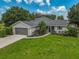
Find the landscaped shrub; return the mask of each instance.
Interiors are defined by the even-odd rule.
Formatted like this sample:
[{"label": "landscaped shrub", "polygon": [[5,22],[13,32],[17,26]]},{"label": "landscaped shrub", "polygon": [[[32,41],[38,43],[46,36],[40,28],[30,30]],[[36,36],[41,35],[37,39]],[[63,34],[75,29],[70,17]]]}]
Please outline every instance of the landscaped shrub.
[{"label": "landscaped shrub", "polygon": [[8,35],[12,35],[12,28],[10,27],[7,27],[0,29],[0,37],[4,37]]},{"label": "landscaped shrub", "polygon": [[71,27],[67,29],[69,30],[65,32],[65,36],[70,36],[77,37],[78,35],[78,30],[75,28],[74,28]]},{"label": "landscaped shrub", "polygon": [[2,29],[0,29],[0,37],[5,37],[6,35],[6,29],[4,28]]},{"label": "landscaped shrub", "polygon": [[46,27],[46,23],[42,21],[41,22],[40,21],[38,25],[39,29],[38,31],[40,35],[42,35],[46,33],[47,28]]},{"label": "landscaped shrub", "polygon": [[12,28],[10,27],[6,27],[6,35],[12,35]]}]

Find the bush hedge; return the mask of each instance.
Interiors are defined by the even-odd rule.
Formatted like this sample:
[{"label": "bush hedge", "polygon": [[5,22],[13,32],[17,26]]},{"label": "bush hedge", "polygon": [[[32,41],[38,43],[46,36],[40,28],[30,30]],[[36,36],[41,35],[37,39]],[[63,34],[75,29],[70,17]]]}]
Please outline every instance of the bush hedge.
[{"label": "bush hedge", "polygon": [[0,37],[5,37],[6,36],[6,32],[5,28],[3,29],[1,29],[0,32]]},{"label": "bush hedge", "polygon": [[77,37],[78,36],[78,32],[77,28],[73,28],[71,27],[67,29],[69,30],[65,32],[65,36],[70,36]]},{"label": "bush hedge", "polygon": [[0,37],[4,37],[8,35],[12,35],[12,28],[10,27],[7,27],[0,29]]},{"label": "bush hedge", "polygon": [[6,30],[6,35],[12,35],[12,28],[11,27],[7,27]]}]

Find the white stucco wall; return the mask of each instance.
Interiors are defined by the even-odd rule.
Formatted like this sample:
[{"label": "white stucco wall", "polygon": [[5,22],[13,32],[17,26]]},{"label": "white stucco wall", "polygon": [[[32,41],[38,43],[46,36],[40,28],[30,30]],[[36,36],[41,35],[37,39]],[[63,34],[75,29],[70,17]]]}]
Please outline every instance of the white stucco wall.
[{"label": "white stucco wall", "polygon": [[32,29],[31,27],[31,31],[32,33],[37,29],[33,27]]},{"label": "white stucco wall", "polygon": [[68,30],[67,29],[66,27],[62,27],[62,29],[58,29],[57,25],[56,27],[54,27],[55,32],[57,33],[61,32],[63,33]]},{"label": "white stucco wall", "polygon": [[31,28],[29,28],[28,32],[29,30],[29,35],[30,35],[34,34],[32,33],[37,29],[33,27]]},{"label": "white stucco wall", "polygon": [[31,28],[28,28],[28,36],[32,35],[31,32]]}]

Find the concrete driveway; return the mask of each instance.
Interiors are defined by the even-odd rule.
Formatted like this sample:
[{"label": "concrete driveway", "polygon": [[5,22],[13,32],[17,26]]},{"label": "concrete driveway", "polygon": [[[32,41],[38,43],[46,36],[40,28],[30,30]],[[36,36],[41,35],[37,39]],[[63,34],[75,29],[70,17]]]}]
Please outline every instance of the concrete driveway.
[{"label": "concrete driveway", "polygon": [[24,35],[12,35],[4,38],[0,38],[0,48],[6,47],[7,46],[19,40],[22,40],[20,39],[27,37]]}]

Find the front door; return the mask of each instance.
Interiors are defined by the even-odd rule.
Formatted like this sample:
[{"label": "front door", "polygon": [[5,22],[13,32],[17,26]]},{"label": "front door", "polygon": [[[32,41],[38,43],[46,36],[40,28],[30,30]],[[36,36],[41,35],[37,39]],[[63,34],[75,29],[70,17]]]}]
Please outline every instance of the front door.
[{"label": "front door", "polygon": [[54,26],[51,26],[50,28],[50,32],[54,32]]},{"label": "front door", "polygon": [[51,29],[51,31],[54,31],[54,26],[52,26]]}]

